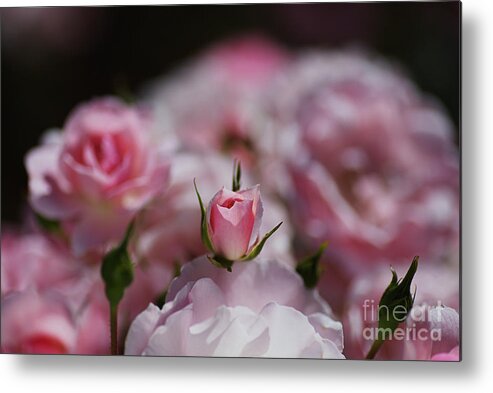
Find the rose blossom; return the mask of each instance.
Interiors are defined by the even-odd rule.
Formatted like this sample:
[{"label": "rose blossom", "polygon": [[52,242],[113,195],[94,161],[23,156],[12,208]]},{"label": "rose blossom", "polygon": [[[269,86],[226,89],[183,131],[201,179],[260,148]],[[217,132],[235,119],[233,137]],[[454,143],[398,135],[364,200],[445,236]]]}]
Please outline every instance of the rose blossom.
[{"label": "rose blossom", "polygon": [[276,176],[291,180],[282,191],[289,203],[294,226],[304,247],[312,248],[326,240],[331,242],[324,259],[332,264],[318,287],[338,310],[344,301],[341,294],[352,278],[366,273],[377,265],[407,264],[415,254],[428,264],[447,257],[457,251],[459,228],[459,159],[453,140],[453,126],[438,103],[418,91],[412,83],[392,66],[364,55],[346,52],[302,54],[278,79],[267,108],[280,138],[291,143],[279,143],[280,155],[284,156],[285,174]]},{"label": "rose blossom", "polygon": [[77,332],[75,323],[69,310],[61,298],[55,294],[46,294],[42,296],[33,291],[22,292],[13,292],[2,299],[1,337],[2,341],[1,346],[4,353],[38,353],[57,354],[70,353],[75,349]]},{"label": "rose blossom", "polygon": [[10,230],[2,232],[2,260],[1,267],[2,289],[2,350],[14,353],[53,353],[104,354],[109,353],[108,315],[106,310],[96,308],[91,298],[94,282],[100,280],[99,269],[81,262],[74,258],[66,244],[52,236],[40,233],[25,233]]},{"label": "rose blossom", "polygon": [[232,272],[214,267],[204,255],[184,266],[180,275],[172,283],[167,296],[167,303],[160,309],[152,304],[133,321],[128,334],[124,352],[129,355],[199,356],[310,357],[342,358],[342,325],[332,319],[330,309],[326,303],[320,299],[317,292],[306,290],[300,277],[292,270],[277,262],[255,260],[247,263],[235,265]]},{"label": "rose blossom", "polygon": [[14,291],[23,291],[30,288],[43,290],[55,287],[74,287],[74,280],[81,274],[81,269],[66,247],[54,238],[37,233],[24,233],[3,229],[1,237],[1,290],[2,296]]},{"label": "rose blossom", "polygon": [[[110,347],[109,320],[109,308],[100,274],[99,266],[85,263],[73,257],[67,245],[51,236],[40,233],[23,233],[5,229],[2,234],[2,255],[1,272],[2,302],[13,305],[2,309],[2,318],[5,322],[5,326],[21,322],[32,327],[33,332],[44,327],[46,318],[50,319],[53,308],[56,318],[63,315],[75,331],[73,344],[64,347],[69,353],[90,354],[108,354]],[[172,269],[162,265],[143,262],[135,266],[134,280],[126,292],[120,305],[119,320],[121,339],[124,339],[126,329],[132,320],[151,302],[156,300],[165,290],[172,277]],[[25,340],[22,331],[13,328],[9,334],[9,340],[17,342],[20,346]],[[22,316],[10,311],[9,307],[23,309]],[[55,330],[49,334],[58,340]],[[42,347],[32,347],[31,351],[35,352]],[[8,300],[12,294],[15,300]],[[37,312],[28,313],[32,309]]]},{"label": "rose blossom", "polygon": [[428,332],[426,340],[418,338],[414,340],[405,341],[405,348],[404,359],[423,360],[433,360],[433,357],[439,354],[448,353],[460,345],[460,318],[458,312],[452,308],[444,306],[431,306],[424,304],[423,305],[415,306],[406,322],[408,327],[414,327]]},{"label": "rose blossom", "polygon": [[103,98],[91,101],[76,108],[69,117],[60,135],[51,134],[42,145],[29,152],[26,158],[26,165],[29,176],[30,200],[34,209],[44,216],[61,221],[64,227],[70,234],[74,252],[79,256],[91,249],[106,245],[106,242],[120,240],[126,227],[136,212],[164,190],[168,179],[169,165],[165,154],[152,143],[149,118],[143,113],[127,105],[115,98]]},{"label": "rose blossom", "polygon": [[267,129],[261,125],[263,121],[259,107],[260,99],[276,75],[288,62],[288,55],[275,44],[259,36],[247,35],[216,44],[210,48],[177,72],[152,85],[148,100],[156,112],[158,132],[165,135],[167,139],[174,138],[181,147],[190,151],[220,151],[241,159],[243,166],[254,164],[253,156],[254,150],[265,142],[264,136]]},{"label": "rose blossom", "polygon": [[460,349],[458,345],[457,347],[453,348],[450,352],[444,353],[438,353],[431,357],[431,360],[436,361],[459,361],[460,359]]}]

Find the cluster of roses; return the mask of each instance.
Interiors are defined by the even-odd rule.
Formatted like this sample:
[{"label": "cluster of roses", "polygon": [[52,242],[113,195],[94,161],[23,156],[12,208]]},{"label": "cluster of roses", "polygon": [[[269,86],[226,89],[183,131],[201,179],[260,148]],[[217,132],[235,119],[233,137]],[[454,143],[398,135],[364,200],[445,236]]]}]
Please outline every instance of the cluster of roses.
[{"label": "cluster of roses", "polygon": [[[247,37],[216,45],[174,74],[152,84],[139,101],[129,104],[115,98],[98,98],[75,108],[61,130],[50,131],[26,157],[30,207],[23,228],[2,228],[1,273],[2,352],[17,353],[110,354],[110,306],[101,272],[101,261],[125,239],[133,277],[127,284],[116,315],[117,352],[133,355],[163,355],[363,358],[372,344],[362,334],[364,328],[378,323],[376,316],[367,317],[363,305],[368,298],[377,304],[390,279],[389,264],[401,274],[415,254],[421,257],[415,280],[418,289],[414,305],[437,305],[446,317],[422,322],[426,329],[439,326],[444,332],[439,342],[408,340],[385,343],[376,356],[382,359],[458,359],[459,331],[459,161],[451,124],[437,102],[421,93],[397,68],[361,53],[316,51],[293,55],[259,37]],[[297,263],[327,241],[327,251],[317,254],[314,276],[308,281]],[[250,187],[240,188],[240,166],[235,167],[232,190],[224,187],[230,178],[233,159],[241,160],[242,182]]]}]

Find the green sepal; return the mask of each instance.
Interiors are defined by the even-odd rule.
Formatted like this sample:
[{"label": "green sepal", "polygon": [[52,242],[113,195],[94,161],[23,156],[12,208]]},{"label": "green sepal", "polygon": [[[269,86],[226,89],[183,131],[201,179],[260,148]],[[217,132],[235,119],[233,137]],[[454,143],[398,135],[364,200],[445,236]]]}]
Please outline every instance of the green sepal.
[{"label": "green sepal", "polygon": [[207,257],[211,263],[218,267],[223,268],[230,272],[232,271],[232,267],[234,262],[222,256],[218,255],[213,255],[215,256],[207,256]]},{"label": "green sepal", "polygon": [[296,271],[302,278],[304,282],[305,287],[310,289],[315,288],[320,278],[322,272],[322,268],[319,264],[320,259],[324,251],[328,247],[328,242],[323,242],[320,246],[316,253],[305,258],[298,263],[296,267]]},{"label": "green sepal", "polygon": [[196,184],[196,180],[194,179],[193,181],[196,194],[199,202],[201,213],[201,235],[202,241],[204,245],[209,251],[214,252],[213,246],[209,236],[207,225],[207,221],[206,212],[202,199],[200,195]]},{"label": "green sepal", "polygon": [[50,219],[38,213],[34,213],[35,215],[36,221],[39,226],[44,230],[47,232],[59,235],[63,234],[63,232],[59,221]]},{"label": "green sepal", "polygon": [[[413,306],[416,293],[411,294],[411,284],[418,267],[419,256],[415,256],[404,278],[398,279],[396,273],[392,268],[392,279],[388,286],[383,293],[379,303],[378,325],[379,329],[387,329],[389,328],[394,332],[398,325],[406,319]],[[394,310],[398,307],[405,310],[405,314],[399,319],[395,318]]]},{"label": "green sepal", "polygon": [[258,256],[262,250],[266,242],[279,228],[282,224],[284,222],[280,222],[279,224],[275,226],[272,230],[265,234],[261,241],[256,244],[250,252],[250,253],[241,258],[241,260],[251,260]]},{"label": "green sepal", "polygon": [[239,191],[241,187],[241,165],[240,161],[236,160],[234,162],[233,174],[232,185],[232,191],[235,192]]},{"label": "green sepal", "polygon": [[124,238],[120,244],[111,250],[104,256],[101,268],[101,273],[105,286],[105,292],[111,307],[116,307],[123,297],[125,289],[133,282],[133,273],[134,267],[128,252],[128,244],[134,228],[134,221],[132,221],[127,228]]}]

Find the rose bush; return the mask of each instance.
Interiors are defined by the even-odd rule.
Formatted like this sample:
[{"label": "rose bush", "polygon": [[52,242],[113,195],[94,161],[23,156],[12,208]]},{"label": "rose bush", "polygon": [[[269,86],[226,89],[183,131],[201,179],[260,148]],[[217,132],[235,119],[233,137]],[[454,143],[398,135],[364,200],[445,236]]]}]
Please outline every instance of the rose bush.
[{"label": "rose bush", "polygon": [[[385,341],[376,359],[459,360],[459,164],[450,122],[438,103],[418,90],[400,70],[386,62],[355,52],[305,53],[296,58],[262,37],[249,36],[217,44],[174,74],[153,84],[144,101],[153,113],[111,97],[97,99],[76,107],[61,130],[47,133],[41,145],[28,152],[25,162],[29,178],[29,199],[37,217],[36,232],[1,231],[2,352],[105,354],[110,353],[110,310],[99,263],[110,248],[120,242],[129,223],[135,219],[128,246],[127,277],[134,275],[118,305],[118,351],[131,355],[363,358],[371,345],[364,332],[377,326],[375,310],[364,310],[365,300],[376,306],[391,277],[388,268],[391,263],[400,274],[415,254],[421,257],[416,277],[417,294],[411,314],[400,327],[442,332],[440,340],[422,339]],[[243,184],[258,186],[241,188],[238,180],[229,191],[233,158],[242,162]],[[279,228],[264,248],[261,259],[249,260],[262,235]],[[193,179],[208,210],[199,208]],[[322,256],[322,266],[311,256],[318,248]],[[305,261],[304,269],[294,269],[296,259]],[[201,212],[207,239],[200,235]],[[423,308],[422,319],[411,318]],[[319,246],[328,242],[327,252]]]}]

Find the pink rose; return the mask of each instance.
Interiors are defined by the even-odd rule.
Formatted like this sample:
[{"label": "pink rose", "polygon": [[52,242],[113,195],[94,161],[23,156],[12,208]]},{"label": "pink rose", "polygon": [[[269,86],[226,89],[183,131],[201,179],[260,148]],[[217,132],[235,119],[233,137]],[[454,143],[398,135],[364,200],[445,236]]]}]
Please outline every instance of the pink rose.
[{"label": "pink rose", "polygon": [[407,327],[415,328],[419,332],[426,333],[425,339],[418,336],[416,339],[405,341],[405,354],[404,359],[423,360],[430,360],[436,355],[450,352],[460,344],[460,318],[458,313],[455,309],[444,306],[435,306],[431,307],[425,303],[421,305],[414,306],[407,320]]},{"label": "pink rose", "polygon": [[157,124],[161,133],[165,133],[166,139],[175,138],[179,145],[189,150],[202,151],[221,151],[240,159],[245,167],[255,163],[255,149],[265,142],[264,136],[268,129],[264,127],[260,109],[261,99],[268,87],[279,72],[287,64],[289,57],[283,49],[263,38],[255,35],[250,35],[222,42],[208,49],[200,56],[174,74],[155,84],[149,98],[157,115]]},{"label": "pink rose", "polygon": [[415,254],[425,263],[433,263],[456,252],[459,238],[459,158],[453,139],[453,125],[438,104],[423,94],[397,70],[381,61],[358,54],[344,52],[304,54],[289,66],[278,80],[278,86],[272,90],[268,110],[280,139],[291,142],[279,144],[279,154],[283,156],[287,174],[274,177],[290,179],[282,191],[289,203],[294,225],[299,231],[300,243],[311,249],[327,239],[331,242],[324,259],[332,265],[327,270],[332,277],[337,276],[341,287],[325,281],[331,279],[328,272],[320,283],[320,289],[338,310],[342,304],[341,289],[350,284],[352,277],[366,273],[377,265],[407,264]]},{"label": "pink rose", "polygon": [[64,295],[56,291],[36,291],[31,289],[21,292],[12,292],[2,298],[1,311],[1,351],[8,353],[46,354],[109,354],[110,346],[107,313],[94,302],[80,302],[79,307],[74,307],[74,299],[69,299]]},{"label": "pink rose", "polygon": [[279,263],[255,260],[246,264],[240,264],[231,272],[216,268],[204,256],[184,265],[181,274],[172,282],[167,298],[167,303],[160,309],[152,304],[133,321],[128,334],[124,352],[129,355],[194,356],[311,357],[342,358],[342,325],[333,320],[328,305],[320,299],[316,291],[305,290],[301,279],[296,273]]},{"label": "pink rose", "polygon": [[1,290],[2,296],[15,291],[23,291],[30,288],[43,290],[58,287],[74,287],[74,277],[81,275],[81,267],[70,254],[69,250],[60,242],[50,237],[35,233],[23,234],[3,229],[1,237]]},{"label": "pink rose", "polygon": [[[2,255],[1,272],[2,302],[6,303],[5,313],[2,305],[2,319],[7,327],[22,323],[28,325],[35,333],[51,320],[52,309],[57,319],[61,315],[66,316],[67,325],[74,329],[74,340],[63,347],[68,353],[91,354],[108,354],[110,347],[109,320],[109,308],[98,266],[86,263],[73,257],[65,244],[51,237],[38,233],[21,234],[10,231],[2,231]],[[170,267],[157,264],[148,264],[144,261],[135,266],[135,276],[119,307],[119,316],[120,332],[122,343],[129,324],[150,302],[155,301],[163,294],[171,280],[173,272]],[[14,351],[25,343],[24,331],[12,328],[7,339],[18,343],[9,347]],[[32,352],[42,351],[41,347],[30,347]],[[53,329],[54,341],[58,340],[55,329]],[[19,315],[12,310],[18,308]]]},{"label": "pink rose", "polygon": [[431,357],[431,360],[436,361],[460,361],[460,349],[458,345],[457,347],[453,348],[450,352],[444,353],[439,353]]},{"label": "pink rose", "polygon": [[148,117],[114,98],[105,98],[95,100],[77,107],[69,117],[61,134],[49,136],[42,145],[29,152],[26,158],[26,165],[29,176],[30,200],[34,209],[44,216],[61,221],[64,227],[70,234],[74,252],[79,255],[121,238],[127,225],[137,212],[165,189],[168,178],[169,164],[166,155],[153,144],[149,130],[150,126]]},{"label": "pink rose", "polygon": [[51,293],[39,294],[33,291],[14,292],[2,298],[1,313],[1,345],[3,353],[35,353],[56,354],[73,353],[76,346],[77,336],[77,329],[76,324],[70,311],[63,300],[59,295]]}]

